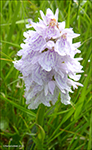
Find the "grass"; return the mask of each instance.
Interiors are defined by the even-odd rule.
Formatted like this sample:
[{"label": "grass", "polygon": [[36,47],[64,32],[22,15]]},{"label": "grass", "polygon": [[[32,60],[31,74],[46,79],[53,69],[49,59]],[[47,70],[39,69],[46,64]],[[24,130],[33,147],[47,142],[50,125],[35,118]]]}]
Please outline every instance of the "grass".
[{"label": "grass", "polygon": [[[75,3],[71,0],[46,0],[12,0],[1,0],[0,3],[1,7],[0,11],[1,23],[1,31],[0,37],[1,41],[0,45],[1,49],[1,65],[0,70],[1,74],[0,81],[1,86],[0,95],[0,103],[1,107],[0,112],[0,130],[1,134],[0,141],[0,146],[1,150],[17,150],[21,149],[26,150],[34,150],[38,149],[45,150],[92,150],[92,86],[91,88],[92,82],[91,72],[92,50],[92,14],[91,16],[92,8],[92,1],[90,0],[83,1],[81,0]],[[83,88],[79,87],[72,95],[71,93],[72,106],[70,105],[66,106],[60,103],[59,97],[57,103],[53,106],[49,108],[42,106],[35,110],[28,110],[23,96],[24,94],[24,85],[22,80],[18,79],[19,73],[14,67],[12,62],[16,56],[17,51],[20,49],[20,44],[24,41],[23,32],[26,31],[25,26],[28,18],[32,18],[36,23],[40,15],[39,10],[41,10],[45,13],[47,8],[51,8],[54,13],[57,7],[59,8],[59,22],[66,20],[66,27],[72,27],[75,33],[81,33],[79,38],[74,39],[74,42],[81,41],[82,44],[80,48],[82,54],[77,54],[76,57],[81,57],[84,59],[80,62],[82,63],[84,72],[81,77],[80,81],[84,86]],[[42,109],[45,111],[42,117]],[[10,147],[15,145],[17,147]]]}]

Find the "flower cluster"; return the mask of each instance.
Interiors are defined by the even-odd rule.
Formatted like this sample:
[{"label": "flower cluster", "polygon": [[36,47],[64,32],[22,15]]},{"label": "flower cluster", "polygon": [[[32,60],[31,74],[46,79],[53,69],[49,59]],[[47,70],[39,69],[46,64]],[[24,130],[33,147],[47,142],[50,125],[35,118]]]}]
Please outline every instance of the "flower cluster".
[{"label": "flower cluster", "polygon": [[81,86],[83,85],[77,82],[80,78],[81,75],[75,74],[83,72],[79,61],[83,59],[81,58],[74,58],[75,54],[80,52],[80,50],[76,49],[80,46],[80,42],[72,44],[72,39],[78,37],[79,35],[80,34],[75,34],[72,29],[73,28],[65,28],[65,22],[58,22],[58,9],[56,10],[55,15],[54,15],[52,11],[48,8],[45,16],[41,10],[40,12],[42,19],[42,21],[39,17],[39,22],[35,23],[30,19],[29,21],[29,25],[25,26],[28,28],[32,27],[36,30],[29,30],[23,34],[25,38],[24,43],[21,44],[22,49],[17,53],[18,56],[22,56],[20,60],[16,61],[13,62],[16,69],[17,69],[21,72],[23,76],[22,77],[25,83],[25,93],[24,97],[26,98],[26,104],[29,104],[28,108],[35,109],[37,108],[40,103],[42,103],[47,106],[51,106],[52,103],[54,105],[58,98],[59,92],[61,96],[61,102],[65,104],[65,105],[70,104],[70,99],[69,92],[74,92],[71,90],[71,86],[74,89],[79,87],[77,86]]}]

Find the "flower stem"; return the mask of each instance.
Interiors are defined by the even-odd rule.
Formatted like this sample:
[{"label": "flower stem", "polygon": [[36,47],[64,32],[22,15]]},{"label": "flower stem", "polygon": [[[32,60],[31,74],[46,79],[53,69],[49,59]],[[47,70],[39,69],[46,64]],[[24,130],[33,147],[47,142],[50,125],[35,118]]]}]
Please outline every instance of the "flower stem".
[{"label": "flower stem", "polygon": [[44,118],[45,106],[42,104],[41,104],[38,110],[37,115],[36,121],[37,123],[38,124],[43,127],[44,122]]},{"label": "flower stem", "polygon": [[37,133],[36,146],[38,150],[41,150],[39,149],[43,150],[43,145],[45,136],[44,125],[44,119],[45,107],[42,103],[39,107],[37,114],[36,123],[37,121],[37,130],[38,132]]}]

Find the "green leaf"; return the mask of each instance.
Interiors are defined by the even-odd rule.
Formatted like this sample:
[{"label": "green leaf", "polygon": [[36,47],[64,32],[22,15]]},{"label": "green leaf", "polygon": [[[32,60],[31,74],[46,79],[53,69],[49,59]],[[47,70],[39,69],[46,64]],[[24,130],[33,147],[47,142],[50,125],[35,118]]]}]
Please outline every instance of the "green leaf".
[{"label": "green leaf", "polygon": [[74,116],[74,118],[76,118],[80,115],[83,105],[84,101],[86,97],[86,91],[88,84],[91,74],[91,70],[86,78],[85,83],[84,81],[84,86],[80,97],[77,103],[76,104],[75,109],[76,107],[75,111],[76,109]]},{"label": "green leaf", "polygon": [[68,14],[66,24],[66,28],[69,28],[70,24],[70,18],[71,6],[71,0],[69,2]]},{"label": "green leaf", "polygon": [[0,94],[0,98],[8,102],[14,106],[22,111],[27,114],[35,118],[36,118],[36,114],[29,110],[24,108],[24,107],[21,106],[11,100],[10,100],[6,98],[1,95]]},{"label": "green leaf", "polygon": [[2,43],[4,43],[14,46],[14,47],[21,48],[19,45],[11,42],[1,40]]},{"label": "green leaf", "polygon": [[88,149],[88,150],[92,150],[92,110],[91,112],[90,123],[89,136]]},{"label": "green leaf", "polygon": [[42,129],[42,125],[41,127],[38,123],[37,126],[39,127],[39,131],[37,132],[39,132],[38,134],[38,138],[43,144],[45,137],[45,132],[43,128]]}]

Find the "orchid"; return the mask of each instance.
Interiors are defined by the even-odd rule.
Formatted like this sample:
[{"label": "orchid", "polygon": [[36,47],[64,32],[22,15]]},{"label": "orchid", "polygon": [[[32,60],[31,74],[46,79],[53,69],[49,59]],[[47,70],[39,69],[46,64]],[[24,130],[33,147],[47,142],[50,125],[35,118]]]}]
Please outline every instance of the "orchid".
[{"label": "orchid", "polygon": [[[59,10],[57,9],[54,16],[52,11],[48,8],[45,16],[41,10],[40,12],[42,20],[39,17],[39,22],[35,23],[30,19],[29,21],[29,25],[26,25],[26,26],[29,30],[23,33],[25,38],[24,43],[21,44],[22,49],[17,53],[18,56],[22,56],[20,60],[17,60],[13,62],[16,69],[17,69],[22,73],[22,77],[25,83],[25,93],[24,97],[26,98],[26,104],[29,104],[28,108],[35,109],[42,103],[48,107],[55,104],[58,98],[59,92],[61,96],[61,102],[65,104],[66,105],[71,103],[70,100],[69,92],[73,92],[74,91],[70,88],[73,87],[73,89],[78,88],[78,86],[83,86],[82,84],[77,82],[80,78],[82,76],[77,73],[83,73],[82,67],[79,61],[83,59],[81,58],[75,58],[76,53],[80,53],[81,51],[77,49],[80,47],[80,42],[76,43],[72,43],[73,38],[75,38],[79,36],[79,34],[74,33],[72,28],[65,28],[65,21],[61,22],[58,22],[58,14]],[[34,31],[28,28],[31,28],[32,27],[36,30]]]}]

